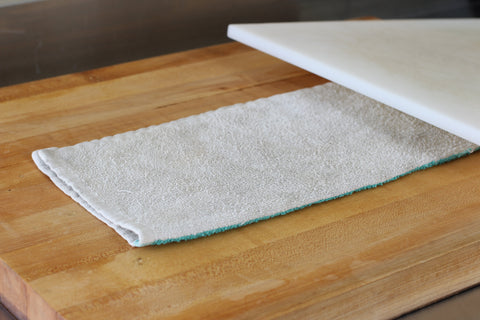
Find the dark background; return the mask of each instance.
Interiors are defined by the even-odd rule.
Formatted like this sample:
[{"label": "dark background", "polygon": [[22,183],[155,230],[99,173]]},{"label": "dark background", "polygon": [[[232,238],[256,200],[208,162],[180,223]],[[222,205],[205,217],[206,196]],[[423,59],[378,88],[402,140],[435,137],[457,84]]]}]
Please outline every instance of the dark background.
[{"label": "dark background", "polygon": [[0,86],[4,86],[63,74],[76,72],[172,52],[196,48],[229,41],[226,37],[226,28],[229,23],[297,21],[314,20],[338,20],[366,16],[375,16],[383,19],[406,18],[470,17],[479,16],[480,0],[415,0],[393,1],[371,0],[188,0],[9,0],[0,0]]}]

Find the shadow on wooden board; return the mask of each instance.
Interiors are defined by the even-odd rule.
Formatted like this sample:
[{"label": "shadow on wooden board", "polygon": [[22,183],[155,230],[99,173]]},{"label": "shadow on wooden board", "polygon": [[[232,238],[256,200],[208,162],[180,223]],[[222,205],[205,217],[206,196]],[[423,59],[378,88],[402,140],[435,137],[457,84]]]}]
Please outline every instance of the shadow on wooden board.
[{"label": "shadow on wooden board", "polygon": [[16,319],[0,302],[0,320],[16,320]]}]

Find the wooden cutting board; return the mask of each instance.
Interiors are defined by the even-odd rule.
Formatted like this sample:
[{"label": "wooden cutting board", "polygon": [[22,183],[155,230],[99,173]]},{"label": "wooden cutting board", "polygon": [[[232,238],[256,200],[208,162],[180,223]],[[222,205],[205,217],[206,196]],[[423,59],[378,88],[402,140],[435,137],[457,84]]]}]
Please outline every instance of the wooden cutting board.
[{"label": "wooden cutting board", "polygon": [[287,215],[202,239],[160,246],[132,248],[110,228],[95,218],[58,189],[35,167],[30,155],[36,149],[54,146],[64,146],[197,114],[223,106],[324,83],[324,79],[237,43],[230,43],[0,89],[0,299],[19,319],[170,319],[221,318],[355,319],[392,318],[480,282],[480,153],[407,176],[384,186],[318,205]]}]

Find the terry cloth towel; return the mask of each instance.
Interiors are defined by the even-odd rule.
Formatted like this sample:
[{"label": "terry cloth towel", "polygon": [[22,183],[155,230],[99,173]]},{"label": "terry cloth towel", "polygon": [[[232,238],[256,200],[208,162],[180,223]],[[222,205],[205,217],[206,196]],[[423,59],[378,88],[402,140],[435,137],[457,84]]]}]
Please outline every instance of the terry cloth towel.
[{"label": "terry cloth towel", "polygon": [[33,153],[35,164],[61,189],[98,218],[113,228],[133,246],[142,246],[196,238],[231,229],[293,211],[312,204],[332,199],[387,182],[414,171],[432,166],[472,152],[478,146],[336,84],[328,84],[283,94],[231,106],[170,122],[67,147],[38,150]]}]

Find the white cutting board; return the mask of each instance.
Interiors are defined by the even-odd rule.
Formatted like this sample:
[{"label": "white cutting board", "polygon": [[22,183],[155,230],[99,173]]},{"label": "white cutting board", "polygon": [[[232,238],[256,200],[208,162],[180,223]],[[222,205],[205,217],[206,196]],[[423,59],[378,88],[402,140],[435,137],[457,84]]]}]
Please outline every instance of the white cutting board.
[{"label": "white cutting board", "polygon": [[439,19],[437,20],[392,20],[270,23],[258,24],[235,24],[228,27],[229,37],[370,97],[475,143],[480,145],[480,19]]}]

